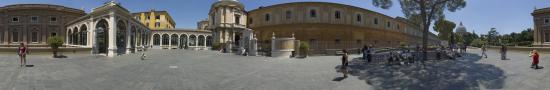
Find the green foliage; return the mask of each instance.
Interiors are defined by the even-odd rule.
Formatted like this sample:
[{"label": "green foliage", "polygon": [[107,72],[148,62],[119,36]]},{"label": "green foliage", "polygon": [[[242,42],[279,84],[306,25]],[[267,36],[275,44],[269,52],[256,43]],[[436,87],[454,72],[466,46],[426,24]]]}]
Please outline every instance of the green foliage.
[{"label": "green foliage", "polygon": [[408,45],[404,42],[400,42],[400,48],[408,48],[406,46]]},{"label": "green foliage", "polygon": [[62,47],[62,45],[64,42],[62,38],[58,36],[53,36],[55,37],[51,37],[47,40],[48,42],[47,43],[49,44],[52,49],[58,49],[61,45]]},{"label": "green foliage", "polygon": [[497,36],[500,41],[499,44],[507,45],[511,45],[516,46],[514,45],[523,46],[528,46],[532,44],[533,40],[533,33],[531,29],[529,28],[528,28],[519,33],[513,32],[509,34],[505,34],[500,36]]},{"label": "green foliage", "polygon": [[470,45],[476,47],[480,47],[487,44],[487,42],[481,39],[474,39]]},{"label": "green foliage", "polygon": [[493,45],[499,45],[499,42],[498,37],[499,35],[500,37],[499,32],[496,31],[496,28],[491,28],[491,30],[489,30],[487,34],[487,38],[488,44]]},{"label": "green foliage", "polygon": [[450,35],[451,35],[453,30],[456,26],[456,24],[455,23],[444,19],[439,19],[441,20],[436,21],[434,26],[433,29],[437,32],[438,32],[439,35],[438,35],[441,40],[450,40]]},{"label": "green foliage", "polygon": [[219,43],[213,43],[212,48],[214,50],[220,50],[221,48],[221,44]]},{"label": "green foliage", "polygon": [[300,42],[299,50],[300,48],[299,52],[300,50],[300,55],[304,56],[305,58],[309,53],[309,44],[306,42]]},{"label": "green foliage", "polygon": [[[429,28],[433,20],[434,21],[435,20],[444,18],[445,11],[454,12],[463,8],[467,5],[465,0],[398,0],[400,4],[402,11],[408,19],[409,18],[413,18],[413,17],[418,19],[417,16],[420,17],[421,23],[420,25],[424,27],[421,29],[423,32],[423,36],[428,36]],[[392,0],[373,0],[373,5],[384,9],[389,9],[392,5],[393,4]],[[423,37],[422,47],[427,48],[427,42],[426,42],[428,37]],[[426,57],[426,54],[422,56]],[[428,49],[423,49],[424,51]]]}]

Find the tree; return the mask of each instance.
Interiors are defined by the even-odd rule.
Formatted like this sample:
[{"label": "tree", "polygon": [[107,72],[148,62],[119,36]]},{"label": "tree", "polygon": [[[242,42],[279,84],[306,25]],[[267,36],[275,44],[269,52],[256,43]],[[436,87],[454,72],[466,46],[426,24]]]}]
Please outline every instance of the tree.
[{"label": "tree", "polygon": [[439,19],[441,20],[436,21],[434,26],[433,29],[438,32],[438,35],[441,40],[450,40],[450,35],[451,35],[453,30],[456,26],[456,24],[455,23],[444,19]]},{"label": "tree", "polygon": [[[421,26],[423,31],[422,40],[423,59],[427,59],[427,52],[426,52],[429,29],[430,26],[432,22],[433,21],[444,17],[444,11],[447,10],[451,12],[454,12],[463,8],[466,6],[466,2],[463,0],[399,0],[402,10],[402,12],[407,16],[405,17],[410,18],[416,15],[420,15],[418,16],[421,17]],[[373,0],[373,5],[384,9],[389,9],[393,4],[392,0]]]},{"label": "tree", "polygon": [[493,45],[498,45],[498,38],[499,34],[496,30],[496,28],[492,28],[488,31],[487,36],[487,38],[488,44]]},{"label": "tree", "polygon": [[58,48],[64,43],[62,38],[58,36],[53,36],[55,37],[51,37],[49,38],[47,43],[49,44],[53,51],[54,58],[58,57],[57,52],[58,52]]},{"label": "tree", "polygon": [[474,39],[470,45],[476,47],[481,47],[481,46],[486,44],[486,41],[478,38],[479,39]]}]

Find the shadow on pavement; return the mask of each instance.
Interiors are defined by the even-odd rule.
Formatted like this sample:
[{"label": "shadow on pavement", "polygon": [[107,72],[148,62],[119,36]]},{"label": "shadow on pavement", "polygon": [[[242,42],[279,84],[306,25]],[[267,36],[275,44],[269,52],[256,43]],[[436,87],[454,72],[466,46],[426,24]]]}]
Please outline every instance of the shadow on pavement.
[{"label": "shadow on pavement", "polygon": [[[350,65],[348,69],[350,75],[354,76],[358,76],[358,79],[367,81],[365,82],[378,90],[408,89],[417,90],[476,90],[481,88],[479,87],[484,87],[488,89],[502,89],[505,82],[505,78],[503,70],[494,66],[495,65],[474,63],[482,58],[476,54],[467,53],[462,57],[455,60],[436,60],[426,61],[424,65],[416,63],[409,65],[398,65],[388,66],[385,64],[377,64],[371,63],[367,64],[359,58],[350,61]],[[338,70],[340,66],[339,64],[335,69]]]}]

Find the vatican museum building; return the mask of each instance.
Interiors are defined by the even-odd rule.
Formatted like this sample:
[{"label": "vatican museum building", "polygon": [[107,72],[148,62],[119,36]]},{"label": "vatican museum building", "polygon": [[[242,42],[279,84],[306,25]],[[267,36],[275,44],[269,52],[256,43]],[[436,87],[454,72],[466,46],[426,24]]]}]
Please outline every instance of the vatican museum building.
[{"label": "vatican museum building", "polygon": [[[348,5],[334,3],[320,2],[294,2],[262,7],[252,10],[248,12],[248,27],[251,28],[258,37],[261,47],[267,48],[272,37],[292,37],[292,34],[298,40],[309,43],[311,49],[315,51],[324,51],[328,49],[346,49],[360,48],[366,45],[372,45],[375,47],[396,47],[400,45],[421,45],[421,38],[422,34],[420,26],[400,17],[394,18],[386,15],[362,8]],[[434,34],[430,34],[430,43],[433,44],[438,43]]]},{"label": "vatican museum building", "polygon": [[29,46],[47,46],[46,40],[50,37],[55,36],[59,36],[66,37],[67,33],[65,25],[67,23],[86,14],[83,10],[75,9],[62,6],[55,5],[41,4],[18,4],[14,5],[11,5],[0,7],[0,47],[14,47],[19,46],[20,43],[28,43]]}]

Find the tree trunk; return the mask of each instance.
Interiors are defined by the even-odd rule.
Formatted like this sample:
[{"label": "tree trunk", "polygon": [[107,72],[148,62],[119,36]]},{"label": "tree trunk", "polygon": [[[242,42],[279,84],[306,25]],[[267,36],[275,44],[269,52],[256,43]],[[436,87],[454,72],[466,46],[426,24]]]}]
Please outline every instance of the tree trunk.
[{"label": "tree trunk", "polygon": [[53,57],[56,58],[58,57],[58,52],[57,54],[58,48],[54,48],[52,49],[53,51]]}]

